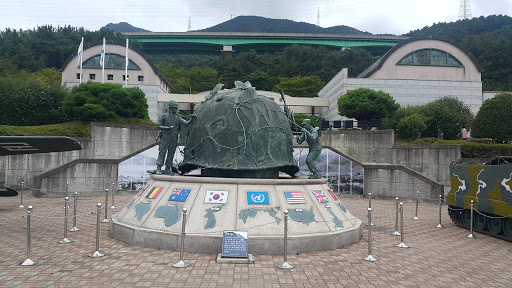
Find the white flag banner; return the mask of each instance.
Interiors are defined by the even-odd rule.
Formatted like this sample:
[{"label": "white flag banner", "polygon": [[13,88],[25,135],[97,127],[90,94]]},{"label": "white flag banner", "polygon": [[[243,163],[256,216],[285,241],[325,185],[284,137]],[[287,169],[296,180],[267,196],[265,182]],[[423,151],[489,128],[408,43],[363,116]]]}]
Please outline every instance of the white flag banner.
[{"label": "white flag banner", "polygon": [[205,203],[226,203],[227,201],[228,195],[228,191],[207,191],[205,199]]},{"label": "white flag banner", "polygon": [[79,46],[77,53],[78,57],[77,64],[78,68],[80,65],[80,63],[82,59],[83,49],[83,38],[82,36],[82,40]]},{"label": "white flag banner", "polygon": [[125,62],[125,88],[127,87],[128,75],[128,61],[128,52],[129,46],[128,48],[129,42],[128,38],[126,38],[126,45]]},{"label": "white flag banner", "polygon": [[129,61],[128,54],[129,46],[128,48],[129,43],[127,38],[126,40],[126,52],[125,61],[125,65],[126,69],[127,69]]},{"label": "white flag banner", "polygon": [[100,66],[103,67],[104,67],[106,48],[105,42],[105,38],[103,38],[103,45],[101,53],[100,62]]}]

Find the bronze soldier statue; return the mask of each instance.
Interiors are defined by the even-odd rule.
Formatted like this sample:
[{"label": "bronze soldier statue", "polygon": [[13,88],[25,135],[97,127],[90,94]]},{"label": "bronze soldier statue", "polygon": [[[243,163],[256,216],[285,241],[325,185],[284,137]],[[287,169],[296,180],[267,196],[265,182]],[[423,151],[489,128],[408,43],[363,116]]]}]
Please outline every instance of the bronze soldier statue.
[{"label": "bronze soldier statue", "polygon": [[303,133],[297,137],[297,143],[302,144],[305,140],[309,146],[309,152],[306,159],[306,163],[309,169],[312,174],[308,177],[311,179],[317,179],[321,178],[321,176],[315,163],[314,164],[315,159],[319,156],[322,150],[322,147],[320,143],[320,136],[318,130],[320,129],[317,127],[311,127],[311,119],[304,119],[302,125],[303,123],[303,128],[301,129]]},{"label": "bronze soldier statue", "polygon": [[[160,140],[158,151],[157,165],[156,174],[164,174],[173,175],[172,168],[172,163],[178,142],[179,125],[188,125],[197,116],[192,113],[192,120],[185,120],[177,113],[178,105],[176,101],[172,100],[168,102],[168,109],[167,113],[160,115],[158,119],[157,126],[161,129],[157,139]],[[165,170],[161,171],[164,164],[165,159]]]}]

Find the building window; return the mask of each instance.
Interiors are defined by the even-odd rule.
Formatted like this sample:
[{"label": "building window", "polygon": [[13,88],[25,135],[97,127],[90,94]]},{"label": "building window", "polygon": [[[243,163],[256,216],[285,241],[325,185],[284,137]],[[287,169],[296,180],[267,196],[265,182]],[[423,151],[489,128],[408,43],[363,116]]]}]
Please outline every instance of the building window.
[{"label": "building window", "polygon": [[123,75],[123,81],[127,80],[126,79],[126,76],[129,82],[129,75]]},{"label": "building window", "polygon": [[143,80],[144,82],[144,76],[140,76],[139,74],[138,79],[138,81],[142,82]]},{"label": "building window", "polygon": [[95,74],[89,74],[90,81],[91,80],[95,80]]},{"label": "building window", "polygon": [[113,80],[113,74],[107,74],[107,80]]},{"label": "building window", "polygon": [[76,73],[76,79],[80,79],[80,73]]},{"label": "building window", "polygon": [[407,65],[430,66],[437,66],[460,67],[464,67],[462,63],[452,55],[444,51],[436,49],[421,49],[412,52],[403,57],[400,61],[398,61],[397,65]]},{"label": "building window", "polygon": [[[125,70],[126,62],[125,56],[123,55],[108,53],[106,53],[105,58],[105,69],[110,69]],[[101,54],[96,55],[89,58],[83,62],[83,68],[94,69],[102,69],[100,64]],[[142,70],[135,62],[128,58],[128,70]]]}]

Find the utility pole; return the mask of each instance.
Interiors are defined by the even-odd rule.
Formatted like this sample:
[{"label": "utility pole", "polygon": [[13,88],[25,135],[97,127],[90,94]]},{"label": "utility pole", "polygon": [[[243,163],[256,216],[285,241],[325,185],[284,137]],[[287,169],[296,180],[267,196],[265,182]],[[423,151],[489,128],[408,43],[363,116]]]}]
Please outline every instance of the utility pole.
[{"label": "utility pole", "polygon": [[458,20],[468,19],[472,18],[472,16],[470,4],[470,0],[461,0],[460,3],[459,13]]},{"label": "utility pole", "polygon": [[317,9],[317,18],[316,25],[319,26],[320,26],[320,11],[318,6]]},{"label": "utility pole", "polygon": [[189,15],[188,22],[188,28],[187,32],[191,31],[191,18]]}]

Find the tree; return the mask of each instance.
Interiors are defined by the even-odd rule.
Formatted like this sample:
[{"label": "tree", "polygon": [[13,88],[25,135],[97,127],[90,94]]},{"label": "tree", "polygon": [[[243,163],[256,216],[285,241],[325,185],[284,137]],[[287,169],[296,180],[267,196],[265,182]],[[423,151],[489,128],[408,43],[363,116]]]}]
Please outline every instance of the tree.
[{"label": "tree", "polygon": [[124,88],[119,84],[112,84],[93,82],[89,82],[72,88],[72,92],[67,95],[62,103],[62,109],[70,119],[84,121],[100,121],[108,119],[121,117],[126,118],[137,118],[149,120],[148,111],[148,107],[144,93],[138,88]]},{"label": "tree", "polygon": [[425,123],[427,126],[422,136],[429,137],[437,137],[437,130],[440,129],[443,131],[445,140],[452,140],[457,139],[457,135],[460,131],[461,124],[465,126],[469,131],[471,127],[474,117],[468,105],[465,105],[462,101],[452,97],[444,97],[426,104],[422,109],[422,114],[426,116],[429,120]]},{"label": "tree", "polygon": [[45,84],[50,85],[60,86],[61,85],[62,77],[62,73],[56,69],[54,68],[45,68],[32,73],[33,78]]},{"label": "tree", "polygon": [[390,117],[382,119],[382,128],[385,129],[390,129],[397,130],[399,122],[404,118],[412,115],[417,114],[423,115],[423,106],[404,106],[406,107],[401,107],[394,113]]},{"label": "tree", "polygon": [[0,124],[4,125],[25,126],[42,125],[62,123],[68,120],[66,116],[61,109],[62,101],[68,92],[68,89],[59,85],[49,85],[40,81],[33,80],[30,73],[23,71],[22,72],[8,77],[0,77],[0,99],[2,99],[2,105],[0,105]]},{"label": "tree", "polygon": [[271,91],[275,84],[277,84],[277,80],[273,77],[270,76],[269,73],[260,70],[256,70],[248,75],[244,78],[243,77],[243,82],[248,81],[250,82],[252,86],[259,90],[262,90]]},{"label": "tree", "polygon": [[211,90],[217,84],[221,83],[221,79],[218,75],[217,71],[215,69],[207,67],[196,67],[185,70],[185,74],[190,81],[190,90],[194,93]]},{"label": "tree", "polygon": [[376,91],[365,88],[361,88],[350,91],[343,95],[338,100],[338,111],[340,115],[359,120],[367,120],[380,119],[389,117],[398,110],[400,104],[396,104],[394,99],[388,94],[381,91]]},{"label": "tree", "polygon": [[484,138],[489,138],[499,143],[512,141],[512,110],[509,108],[512,107],[512,94],[508,93],[497,94],[494,98],[489,99],[485,101],[476,115],[471,133],[473,137]]},{"label": "tree", "polygon": [[426,117],[420,114],[412,114],[401,119],[398,123],[397,132],[398,136],[402,139],[411,141],[418,137],[428,127],[425,123]]},{"label": "tree", "polygon": [[303,77],[297,76],[299,77],[285,78],[280,78],[279,82],[276,86],[280,88],[287,94],[294,97],[318,97],[318,92],[325,86],[325,82],[324,82],[317,76],[311,76]]},{"label": "tree", "polygon": [[188,69],[175,68],[172,64],[166,63],[159,63],[157,66],[160,71],[173,85],[175,92],[185,94],[192,93],[194,94],[199,92],[211,90],[214,86],[222,81],[215,69],[207,67],[195,67]]}]

